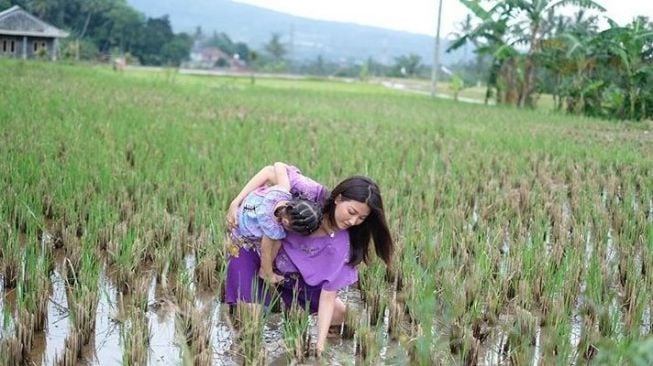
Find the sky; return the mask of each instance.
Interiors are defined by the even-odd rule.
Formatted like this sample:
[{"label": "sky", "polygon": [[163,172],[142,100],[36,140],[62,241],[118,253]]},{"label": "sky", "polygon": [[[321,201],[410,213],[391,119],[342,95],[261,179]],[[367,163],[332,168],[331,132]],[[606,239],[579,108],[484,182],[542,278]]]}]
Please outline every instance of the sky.
[{"label": "sky", "polygon": [[[308,18],[346,22],[430,35],[434,36],[436,32],[437,12],[438,0],[285,0],[234,0],[236,1]],[[653,21],[653,0],[594,0],[606,8],[605,14],[621,25],[627,24],[637,15],[648,15]],[[457,25],[463,20],[468,12],[464,6],[457,0],[443,0],[441,28],[441,36],[445,37],[458,29]]]}]

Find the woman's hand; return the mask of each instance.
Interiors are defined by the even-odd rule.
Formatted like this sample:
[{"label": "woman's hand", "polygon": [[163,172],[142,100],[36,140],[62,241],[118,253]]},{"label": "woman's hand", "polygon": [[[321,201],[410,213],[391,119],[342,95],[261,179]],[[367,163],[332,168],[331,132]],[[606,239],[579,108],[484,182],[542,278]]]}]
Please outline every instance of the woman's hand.
[{"label": "woman's hand", "polygon": [[319,358],[324,350],[328,332],[332,319],[336,300],[337,292],[335,291],[321,290],[318,310],[318,337],[316,345],[316,354]]}]

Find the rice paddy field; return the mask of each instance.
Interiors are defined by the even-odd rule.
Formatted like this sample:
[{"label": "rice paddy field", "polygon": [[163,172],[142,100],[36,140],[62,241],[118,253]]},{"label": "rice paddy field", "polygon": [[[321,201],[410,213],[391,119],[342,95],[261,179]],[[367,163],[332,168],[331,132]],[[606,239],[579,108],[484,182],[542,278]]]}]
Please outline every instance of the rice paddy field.
[{"label": "rice paddy field", "polygon": [[[105,67],[0,60],[0,314],[0,365],[212,365],[313,363],[317,364],[512,365],[652,364],[653,358],[653,124],[606,121],[432,99],[356,82],[258,79],[179,75],[175,70],[114,72]],[[397,250],[390,272],[376,259],[360,268],[359,283],[340,294],[350,309],[340,335],[330,338],[326,354],[317,361],[310,353],[316,337],[315,319],[294,308],[285,313],[241,311],[236,325],[220,301],[225,269],[225,212],[230,201],[255,172],[274,161],[287,161],[330,188],[351,174],[369,175],[380,184]]]}]

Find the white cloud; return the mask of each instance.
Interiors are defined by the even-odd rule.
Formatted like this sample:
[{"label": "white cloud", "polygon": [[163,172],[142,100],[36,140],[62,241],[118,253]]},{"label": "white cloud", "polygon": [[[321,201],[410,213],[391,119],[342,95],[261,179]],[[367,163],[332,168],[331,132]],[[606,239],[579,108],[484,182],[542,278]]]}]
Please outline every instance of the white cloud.
[{"label": "white cloud", "polygon": [[[434,35],[436,30],[437,8],[438,0],[404,0],[400,1],[368,0],[236,0],[237,2],[246,3],[300,16],[318,19],[341,21],[425,34]],[[648,15],[653,17],[653,0],[598,0],[607,10],[606,15],[623,25],[631,21],[635,15]],[[463,20],[468,10],[457,0],[443,0],[442,23],[441,34],[445,36],[455,30],[458,23]]]}]

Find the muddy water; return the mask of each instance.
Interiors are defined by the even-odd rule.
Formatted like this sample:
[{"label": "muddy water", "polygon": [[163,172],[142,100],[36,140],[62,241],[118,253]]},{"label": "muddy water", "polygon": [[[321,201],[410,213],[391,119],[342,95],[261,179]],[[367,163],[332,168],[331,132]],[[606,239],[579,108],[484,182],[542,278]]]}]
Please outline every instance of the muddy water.
[{"label": "muddy water", "polygon": [[[110,278],[106,276],[106,267],[101,274],[99,284],[99,298],[96,315],[95,332],[89,344],[83,351],[82,359],[77,361],[81,365],[122,365],[123,348],[120,336],[121,331],[120,294]],[[148,291],[148,310],[147,314],[150,330],[149,365],[173,365],[182,363],[180,341],[176,333],[175,324],[177,307],[170,295],[169,288],[162,288],[151,273]],[[34,334],[33,348],[30,356],[34,365],[53,365],[64,350],[66,337],[69,335],[71,324],[65,281],[60,274],[61,260],[58,263],[50,278],[51,284],[48,300],[48,315],[45,330]],[[225,365],[239,365],[239,360],[234,355],[233,335],[227,318],[229,310],[225,304],[221,304],[215,294],[201,293],[196,296],[196,305],[210,307],[212,316],[211,338],[214,364]],[[282,339],[280,314],[270,314],[263,335],[268,363],[274,365],[286,365],[289,361],[286,355]],[[340,364],[342,360],[353,361],[354,341],[338,339],[330,339],[329,351],[325,357],[329,364]],[[0,315],[3,310],[11,311],[14,302],[13,291],[0,290]],[[342,293],[346,302],[355,307],[360,307],[360,297],[357,291],[353,289]],[[188,272],[193,273],[195,258],[187,255],[185,262]],[[313,340],[317,339],[317,329],[314,317],[312,323]]]}]

